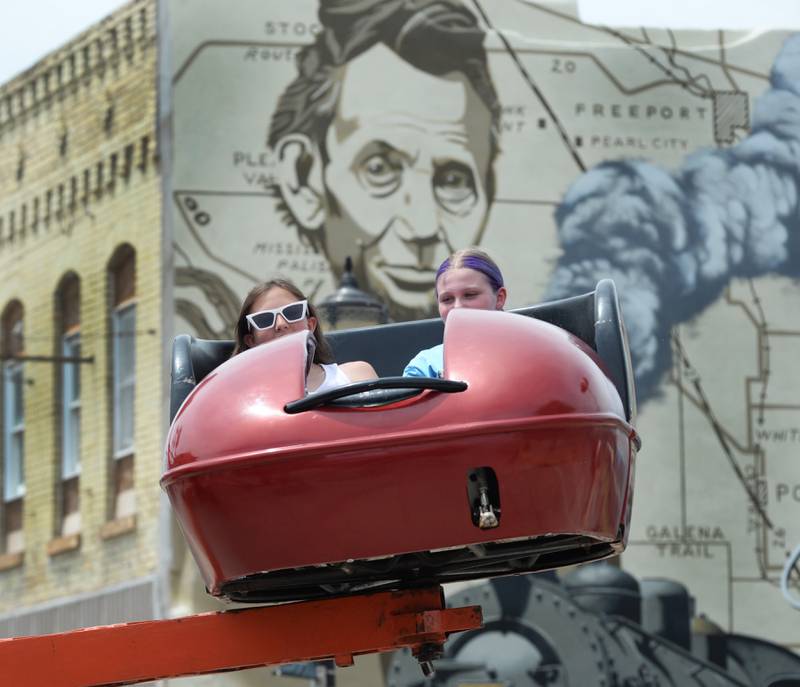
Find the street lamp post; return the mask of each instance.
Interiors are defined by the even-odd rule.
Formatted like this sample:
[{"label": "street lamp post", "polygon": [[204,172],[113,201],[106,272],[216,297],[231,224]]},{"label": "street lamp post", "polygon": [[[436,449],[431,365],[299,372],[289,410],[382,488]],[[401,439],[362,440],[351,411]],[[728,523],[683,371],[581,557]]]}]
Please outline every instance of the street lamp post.
[{"label": "street lamp post", "polygon": [[387,323],[388,319],[388,311],[385,304],[378,298],[360,289],[352,270],[352,259],[348,256],[345,261],[344,270],[340,282],[339,288],[332,294],[324,299],[317,307],[320,315],[329,330],[346,329],[371,326]]}]

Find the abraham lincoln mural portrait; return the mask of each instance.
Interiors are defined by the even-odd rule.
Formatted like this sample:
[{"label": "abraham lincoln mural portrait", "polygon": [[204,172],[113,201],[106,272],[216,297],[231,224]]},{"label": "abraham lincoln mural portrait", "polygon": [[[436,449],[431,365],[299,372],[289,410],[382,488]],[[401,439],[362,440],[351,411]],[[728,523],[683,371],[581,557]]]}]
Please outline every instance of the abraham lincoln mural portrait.
[{"label": "abraham lincoln mural portrait", "polygon": [[359,283],[394,305],[395,315],[424,313],[429,307],[436,268],[454,249],[480,242],[494,193],[493,165],[498,151],[499,103],[488,68],[483,43],[485,37],[473,14],[459,3],[446,0],[418,2],[391,0],[384,2],[324,2],[318,11],[321,29],[313,43],[302,49],[296,57],[297,75],[282,94],[270,122],[268,143],[275,156],[276,176],[271,191],[279,198],[283,215],[315,249],[323,253],[337,275],[348,255],[352,256]]},{"label": "abraham lincoln mural portrait", "polygon": [[[269,172],[258,176],[261,191],[275,201],[268,212],[261,207],[262,235],[285,226],[308,252],[321,256],[332,277],[321,290],[336,284],[347,256],[351,256],[360,285],[385,300],[395,320],[433,315],[433,285],[436,268],[453,250],[481,242],[495,193],[494,165],[499,151],[500,104],[487,63],[484,32],[473,13],[457,0],[323,0],[319,3],[313,41],[295,49],[290,77],[264,114],[266,151],[250,157],[269,157]],[[178,265],[178,286],[196,286],[211,300],[223,319],[235,318],[233,289],[219,277],[220,269]],[[178,309],[193,326],[224,333],[217,327],[204,327],[202,311],[188,299]],[[194,197],[177,199],[187,223],[201,202]],[[218,262],[229,245],[206,251]],[[268,275],[251,267],[247,272],[256,280]],[[288,265],[288,276],[303,281]],[[306,290],[317,291],[317,284],[306,283]],[[286,260],[277,269],[287,272]],[[240,268],[247,259],[234,262]]]}]

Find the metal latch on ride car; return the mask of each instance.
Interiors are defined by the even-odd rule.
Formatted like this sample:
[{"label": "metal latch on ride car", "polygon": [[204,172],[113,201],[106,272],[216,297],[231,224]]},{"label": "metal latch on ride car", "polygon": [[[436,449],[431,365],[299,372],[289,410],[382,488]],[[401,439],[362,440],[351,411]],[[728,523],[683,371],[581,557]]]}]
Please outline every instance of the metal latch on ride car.
[{"label": "metal latch on ride car", "polygon": [[482,529],[490,529],[499,526],[499,521],[489,500],[488,491],[488,486],[480,486],[480,499],[478,513],[478,526]]}]

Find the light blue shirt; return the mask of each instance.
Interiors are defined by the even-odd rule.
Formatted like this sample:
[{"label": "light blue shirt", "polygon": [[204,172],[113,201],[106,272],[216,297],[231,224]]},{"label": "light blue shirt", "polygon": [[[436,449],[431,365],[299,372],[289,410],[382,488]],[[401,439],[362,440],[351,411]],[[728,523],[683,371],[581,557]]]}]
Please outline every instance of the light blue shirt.
[{"label": "light blue shirt", "polygon": [[443,352],[443,343],[431,348],[422,350],[408,363],[403,372],[403,376],[416,377],[426,377],[437,378],[442,376],[444,367]]}]

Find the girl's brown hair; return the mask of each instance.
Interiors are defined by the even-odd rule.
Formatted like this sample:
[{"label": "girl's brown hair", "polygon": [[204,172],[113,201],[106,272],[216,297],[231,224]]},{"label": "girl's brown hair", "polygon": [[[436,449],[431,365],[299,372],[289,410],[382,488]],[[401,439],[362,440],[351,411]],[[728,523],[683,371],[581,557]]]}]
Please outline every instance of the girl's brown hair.
[{"label": "girl's brown hair", "polygon": [[[243,301],[234,331],[235,346],[231,355],[232,357],[250,348],[245,341],[246,335],[250,333],[250,327],[246,317],[250,312],[256,300],[273,288],[279,288],[289,292],[299,300],[307,300],[307,298],[299,288],[289,280],[281,279],[273,279],[252,288]],[[316,347],[313,362],[317,364],[326,364],[335,362],[331,348],[324,335],[317,312],[314,306],[309,301],[308,306],[308,315],[316,319],[316,324],[312,333],[316,340]]]}]

